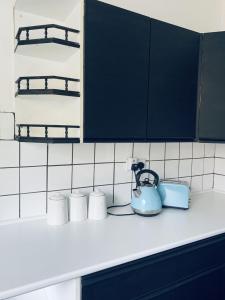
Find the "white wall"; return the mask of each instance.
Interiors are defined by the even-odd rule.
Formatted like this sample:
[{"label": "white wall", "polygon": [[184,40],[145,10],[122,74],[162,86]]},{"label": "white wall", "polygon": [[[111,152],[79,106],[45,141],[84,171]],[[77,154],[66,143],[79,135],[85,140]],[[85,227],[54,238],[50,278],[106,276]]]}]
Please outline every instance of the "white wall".
[{"label": "white wall", "polygon": [[221,16],[220,18],[223,0],[104,0],[104,2],[135,11],[136,12],[180,26],[197,31],[202,32],[215,31],[220,29]]},{"label": "white wall", "polygon": [[220,14],[220,25],[221,23],[220,28],[221,31],[225,30],[225,1],[223,0],[222,1],[222,6]]},{"label": "white wall", "polygon": [[13,7],[15,0],[1,0],[0,3],[0,88],[1,92],[0,103],[0,111],[13,111],[14,107],[13,103],[14,95],[13,84],[14,78],[13,74],[14,62],[14,42],[13,38],[14,34],[13,17]]}]

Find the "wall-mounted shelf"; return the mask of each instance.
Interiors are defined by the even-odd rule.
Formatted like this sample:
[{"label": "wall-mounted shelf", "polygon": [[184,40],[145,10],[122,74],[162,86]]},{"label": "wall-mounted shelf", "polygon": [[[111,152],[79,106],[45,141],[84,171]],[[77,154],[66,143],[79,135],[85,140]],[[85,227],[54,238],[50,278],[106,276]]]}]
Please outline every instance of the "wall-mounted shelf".
[{"label": "wall-mounted shelf", "polygon": [[23,98],[29,96],[40,96],[51,95],[55,96],[66,97],[80,97],[80,92],[76,90],[76,86],[81,81],[78,79],[74,79],[65,77],[55,76],[29,76],[25,77],[19,77],[16,82],[17,86],[17,91],[15,95],[16,97]]},{"label": "wall-mounted shelf", "polygon": [[36,15],[43,16],[49,18],[60,20],[65,20],[71,13],[79,1],[79,0],[44,0],[33,1],[29,0],[17,0],[16,3],[15,8],[20,11],[22,11]]},{"label": "wall-mounted shelf", "polygon": [[80,43],[79,45],[78,38],[79,30],[74,29],[58,25],[52,24],[48,24],[44,25],[41,25],[25,27],[20,27],[17,33],[16,37],[17,41],[17,45],[15,51],[18,55],[28,56],[51,60],[56,61],[65,61],[75,53],[74,50],[80,48]]},{"label": "wall-mounted shelf", "polygon": [[[17,133],[14,138],[18,141],[22,142],[43,143],[78,143],[80,142],[80,138],[73,136],[73,131],[77,129],[80,129],[80,126],[62,125],[53,125],[21,124],[17,124]],[[60,135],[54,136],[54,135],[55,130],[60,131]],[[39,130],[37,136],[37,130],[36,133],[34,129]]]}]

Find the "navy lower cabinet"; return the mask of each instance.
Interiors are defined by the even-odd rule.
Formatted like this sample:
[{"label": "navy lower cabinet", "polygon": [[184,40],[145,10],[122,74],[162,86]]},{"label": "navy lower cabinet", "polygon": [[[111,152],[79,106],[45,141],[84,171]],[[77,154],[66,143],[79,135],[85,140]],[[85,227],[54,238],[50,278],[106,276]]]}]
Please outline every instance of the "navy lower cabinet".
[{"label": "navy lower cabinet", "polygon": [[148,86],[149,66],[150,21],[150,18],[144,16],[110,5],[94,0],[85,0],[84,33],[84,142],[113,141],[146,141],[147,121]]},{"label": "navy lower cabinet", "polygon": [[151,21],[150,64],[148,122],[148,139],[154,141],[193,141],[196,136],[196,117],[197,103],[198,81],[199,50],[200,42],[200,34],[189,30],[156,20],[152,19]]},{"label": "navy lower cabinet", "polygon": [[215,33],[209,33],[203,34],[201,42],[201,67],[200,80],[201,96],[199,100],[199,122],[198,126],[199,130],[199,139],[202,141],[225,141],[225,93],[225,86],[224,82],[225,74],[225,62],[224,58],[225,48],[225,32],[219,32]]},{"label": "navy lower cabinet", "polygon": [[82,300],[148,300],[152,299],[159,300],[225,300],[225,234],[173,249],[168,251],[135,261],[112,268],[89,275],[82,278]]}]

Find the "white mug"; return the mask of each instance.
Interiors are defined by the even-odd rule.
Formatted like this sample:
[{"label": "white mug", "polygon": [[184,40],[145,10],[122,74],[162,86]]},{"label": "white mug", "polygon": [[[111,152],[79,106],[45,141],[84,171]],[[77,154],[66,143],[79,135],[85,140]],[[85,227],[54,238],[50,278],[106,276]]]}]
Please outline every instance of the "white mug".
[{"label": "white mug", "polygon": [[107,211],[106,198],[104,193],[99,190],[95,190],[95,192],[90,193],[89,197],[89,201],[88,218],[91,220],[102,220],[106,218],[107,216]]},{"label": "white mug", "polygon": [[70,195],[70,221],[83,221],[87,219],[87,196],[79,192],[79,190]]},{"label": "white mug", "polygon": [[47,223],[50,225],[62,225],[67,223],[68,221],[68,200],[66,196],[62,194],[58,193],[54,194],[48,198],[48,206],[47,219]]}]

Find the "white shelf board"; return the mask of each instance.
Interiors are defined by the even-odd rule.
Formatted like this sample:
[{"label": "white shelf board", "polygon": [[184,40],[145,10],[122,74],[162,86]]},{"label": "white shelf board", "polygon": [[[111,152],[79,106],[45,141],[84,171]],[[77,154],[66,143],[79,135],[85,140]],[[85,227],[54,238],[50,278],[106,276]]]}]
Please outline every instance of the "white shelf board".
[{"label": "white shelf board", "polygon": [[76,4],[80,2],[80,0],[17,0],[16,3],[15,7],[17,10],[37,15],[63,21],[64,20],[69,16]]},{"label": "white shelf board", "polygon": [[56,43],[43,43],[45,44],[40,44],[22,45],[18,45],[16,49],[16,54],[24,56],[34,57],[43,59],[48,60],[60,62],[64,62],[74,55],[79,48],[63,45]]}]

